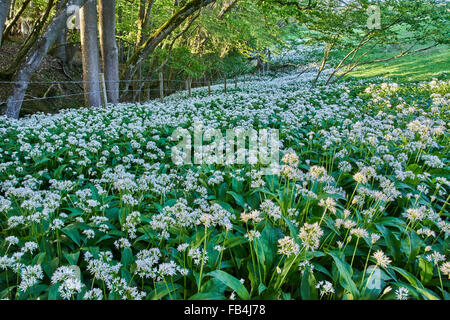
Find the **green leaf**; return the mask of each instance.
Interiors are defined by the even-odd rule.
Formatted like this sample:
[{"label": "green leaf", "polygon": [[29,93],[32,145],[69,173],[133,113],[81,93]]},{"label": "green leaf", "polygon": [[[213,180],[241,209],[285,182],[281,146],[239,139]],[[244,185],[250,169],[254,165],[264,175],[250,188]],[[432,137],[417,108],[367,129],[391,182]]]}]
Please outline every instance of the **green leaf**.
[{"label": "green leaf", "polygon": [[227,191],[228,194],[232,195],[236,203],[240,206],[245,210],[246,208],[244,198],[242,197],[243,196],[232,191]]},{"label": "green leaf", "polygon": [[60,230],[65,234],[71,239],[79,246],[80,246],[80,236],[75,226],[71,225],[68,226]]},{"label": "green leaf", "polygon": [[210,276],[215,278],[223,283],[236,292],[236,293],[240,298],[244,300],[248,300],[250,299],[250,295],[248,291],[245,287],[238,279],[224,271],[220,270],[216,270],[207,274],[207,276]]},{"label": "green leaf", "polygon": [[426,284],[432,279],[433,275],[433,264],[428,261],[422,258],[419,258],[419,262],[420,276],[423,284]]},{"label": "green leaf", "polygon": [[382,233],[388,250],[393,257],[395,262],[396,261],[400,261],[401,257],[401,241],[396,238],[392,231],[388,230],[388,229],[381,225],[377,224],[376,226],[378,230]]},{"label": "green leaf", "polygon": [[54,284],[49,287],[48,300],[59,300],[59,294],[58,289],[60,285],[60,283],[55,283],[57,284]]},{"label": "green leaf", "polygon": [[77,265],[77,264],[79,257],[80,253],[79,251],[75,253],[64,253],[64,256],[69,264],[73,265]]},{"label": "green leaf", "polygon": [[352,278],[353,273],[352,269],[349,264],[344,261],[341,257],[342,253],[338,251],[334,250],[327,253],[332,257],[339,272],[340,276],[340,284],[347,290],[351,293],[354,298],[357,298],[360,294]]},{"label": "green leaf", "polygon": [[318,298],[318,293],[316,287],[315,289],[316,281],[316,280],[312,272],[310,272],[309,267],[306,267],[306,268],[303,274],[301,282],[301,296],[303,300],[317,300]]},{"label": "green leaf", "polygon": [[405,270],[398,267],[392,266],[391,267],[391,268],[403,276],[418,292],[422,294],[422,295],[425,299],[434,300],[439,300],[441,299],[432,292],[424,287],[422,283],[413,275]]},{"label": "green leaf", "polygon": [[262,283],[260,283],[258,289],[258,295],[262,295],[260,294],[262,293],[268,288]]},{"label": "green leaf", "polygon": [[130,264],[131,264],[133,260],[133,256],[132,252],[130,248],[124,248],[122,252],[122,257],[121,262],[124,268],[128,268]]},{"label": "green leaf", "polygon": [[156,290],[153,290],[150,295],[149,294],[151,300],[159,300],[166,296],[171,294],[176,291],[182,289],[182,286],[178,284],[166,283],[168,284],[162,283],[157,283],[156,286]]},{"label": "green leaf", "polygon": [[225,298],[222,293],[216,292],[200,292],[202,293],[198,293],[190,297],[189,300],[225,300]]}]

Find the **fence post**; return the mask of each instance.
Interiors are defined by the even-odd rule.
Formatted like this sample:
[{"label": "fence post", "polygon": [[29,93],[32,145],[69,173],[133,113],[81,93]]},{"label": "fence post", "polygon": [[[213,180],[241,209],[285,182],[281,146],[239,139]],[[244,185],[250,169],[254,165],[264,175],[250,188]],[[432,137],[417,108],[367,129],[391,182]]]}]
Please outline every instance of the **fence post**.
[{"label": "fence post", "polygon": [[161,101],[163,101],[164,95],[164,87],[163,78],[163,74],[161,71],[159,74],[160,90],[160,97]]},{"label": "fence post", "polygon": [[224,79],[224,92],[227,93],[227,80],[225,76]]},{"label": "fence post", "polygon": [[190,76],[188,76],[188,78],[186,80],[186,89],[188,92],[188,96],[191,97],[191,85]]},{"label": "fence post", "polygon": [[208,89],[208,95],[211,95],[211,81],[209,80],[207,81]]},{"label": "fence post", "polygon": [[237,76],[234,77],[235,83],[235,90],[236,88],[237,90],[238,86]]},{"label": "fence post", "polygon": [[107,103],[106,87],[105,84],[104,74],[102,73],[100,73],[99,76],[100,85],[102,98],[103,102],[103,106],[106,107]]}]

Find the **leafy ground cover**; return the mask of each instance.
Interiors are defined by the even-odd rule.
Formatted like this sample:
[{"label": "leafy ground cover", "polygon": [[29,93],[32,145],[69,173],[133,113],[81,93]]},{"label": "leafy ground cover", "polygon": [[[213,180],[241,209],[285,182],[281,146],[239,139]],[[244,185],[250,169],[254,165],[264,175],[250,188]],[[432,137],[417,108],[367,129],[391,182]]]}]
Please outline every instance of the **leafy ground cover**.
[{"label": "leafy ground cover", "polygon": [[[429,51],[419,53],[389,61],[380,63],[370,66],[363,66],[349,76],[360,78],[367,78],[380,76],[398,81],[424,81],[432,78],[443,79],[447,79],[450,72],[450,58],[448,54],[449,47],[447,45],[443,45],[429,50]],[[383,59],[386,53],[381,51],[373,55],[378,59]]]},{"label": "leafy ground cover", "polygon": [[[296,73],[241,83],[224,94],[221,86],[212,87],[212,95],[208,97],[206,89],[194,89],[190,99],[181,93],[168,97],[163,103],[154,101],[141,105],[124,104],[109,108],[66,110],[53,116],[38,114],[19,120],[0,119],[0,298],[11,299],[449,299],[450,265],[448,260],[449,144],[448,123],[450,82],[441,80],[416,83],[393,83],[384,79],[352,80],[328,87],[310,87],[315,73]],[[179,126],[193,131],[193,122],[202,122],[206,128],[272,128],[280,130],[281,162],[278,174],[264,175],[260,165],[222,165],[210,164],[177,166],[171,161],[172,133]]]}]

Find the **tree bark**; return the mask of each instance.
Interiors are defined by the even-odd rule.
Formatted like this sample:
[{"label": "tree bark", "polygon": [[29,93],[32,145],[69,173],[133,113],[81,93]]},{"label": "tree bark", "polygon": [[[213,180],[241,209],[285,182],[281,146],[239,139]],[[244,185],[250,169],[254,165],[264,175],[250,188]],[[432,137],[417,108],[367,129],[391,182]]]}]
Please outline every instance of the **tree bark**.
[{"label": "tree bark", "polygon": [[[64,65],[67,61],[66,52],[67,32],[67,26],[65,26],[58,36],[56,43],[57,46],[55,52],[56,57],[57,57],[63,61]],[[64,6],[64,2],[60,1],[59,3],[58,1],[57,8],[58,10]]]},{"label": "tree bark", "polygon": [[10,23],[8,25],[3,32],[3,40],[8,37],[12,29],[22,15],[25,10],[28,6],[31,1],[32,0],[25,0],[18,12],[14,17]]},{"label": "tree bark", "polygon": [[2,35],[5,22],[8,15],[11,3],[11,0],[0,0],[0,46],[2,43]]},{"label": "tree bark", "polygon": [[139,14],[137,23],[138,31],[137,35],[136,46],[140,46],[143,42],[143,37],[148,28],[151,14],[151,11],[153,6],[154,0],[140,0]]},{"label": "tree bark", "polygon": [[8,68],[5,73],[8,74],[14,74],[19,68],[22,63],[26,58],[33,47],[37,42],[41,33],[44,28],[45,24],[46,24],[51,12],[54,5],[55,0],[49,0],[49,1],[43,14],[39,20],[35,23],[33,28],[31,32],[23,44],[16,56],[14,60]]},{"label": "tree bark", "polygon": [[[121,80],[128,80],[132,78],[136,72],[140,62],[147,56],[153,52],[157,46],[181,24],[195,12],[201,8],[213,3],[216,0],[192,0],[179,10],[165,23],[148,38],[134,53],[127,61],[121,75]],[[123,89],[127,89],[129,85],[129,81],[126,81]]]},{"label": "tree bark", "polygon": [[98,39],[97,16],[97,0],[87,0],[85,5],[80,11],[80,30],[82,54],[83,70],[83,78],[85,102],[87,107],[97,107],[101,105],[101,99],[99,81],[99,66]]},{"label": "tree bark", "polygon": [[18,119],[22,103],[22,101],[28,87],[28,84],[33,74],[39,66],[56,40],[58,35],[66,25],[66,20],[74,13],[67,9],[72,5],[76,5],[80,7],[88,0],[67,0],[65,5],[56,13],[51,22],[42,36],[38,40],[32,48],[26,58],[12,78],[13,83],[14,83],[10,97],[8,99],[5,112],[8,117]]},{"label": "tree bark", "polygon": [[115,13],[116,0],[99,0],[100,40],[102,59],[102,65],[106,84],[108,101],[114,104],[119,103],[119,70],[118,49],[116,40]]}]

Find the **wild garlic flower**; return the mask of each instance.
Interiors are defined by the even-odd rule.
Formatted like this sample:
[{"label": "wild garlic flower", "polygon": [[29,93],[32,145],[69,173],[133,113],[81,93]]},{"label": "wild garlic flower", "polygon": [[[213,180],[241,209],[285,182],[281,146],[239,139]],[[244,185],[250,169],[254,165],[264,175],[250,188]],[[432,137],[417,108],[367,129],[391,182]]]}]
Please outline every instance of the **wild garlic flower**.
[{"label": "wild garlic flower", "polygon": [[353,179],[359,184],[366,184],[368,181],[367,177],[366,176],[366,175],[361,172],[359,172],[353,175]]},{"label": "wild garlic flower", "polygon": [[249,232],[245,234],[245,237],[249,239],[250,243],[251,242],[255,239],[258,239],[261,235],[259,231],[255,230],[250,230]]},{"label": "wild garlic flower", "polygon": [[378,267],[378,265],[384,268],[386,268],[391,262],[391,260],[385,255],[383,251],[379,250],[373,254],[373,256],[376,260],[377,264]]},{"label": "wild garlic flower", "polygon": [[88,291],[84,294],[83,299],[86,300],[103,300],[103,294],[102,290],[98,288],[94,288],[94,289]]},{"label": "wild garlic flower", "polygon": [[292,255],[296,255],[299,253],[300,247],[297,243],[295,243],[294,239],[288,236],[287,236],[283,238],[278,240],[278,254],[287,256],[288,257]]},{"label": "wild garlic flower", "polygon": [[332,284],[328,281],[319,281],[317,285],[316,284],[316,288],[320,290],[320,297],[330,294],[331,296],[335,292]]},{"label": "wild garlic flower", "polygon": [[201,249],[197,248],[193,249],[192,247],[188,252],[188,256],[192,258],[195,265],[199,265],[202,263],[202,259],[204,259],[203,262],[204,266],[206,264],[208,260],[208,256],[206,252],[205,253],[203,258],[203,252]]},{"label": "wild garlic flower", "polygon": [[450,262],[446,262],[441,265],[440,270],[443,274],[443,275],[448,276],[449,280],[450,278]]},{"label": "wild garlic flower", "polygon": [[443,255],[436,251],[432,251],[434,252],[426,256],[426,259],[430,262],[434,263],[437,266],[441,261],[445,261],[446,260],[445,255]]},{"label": "wild garlic flower", "polygon": [[17,245],[19,243],[19,239],[17,237],[13,236],[9,236],[5,238],[5,241],[11,245]]},{"label": "wild garlic flower", "polygon": [[305,223],[300,229],[298,236],[301,240],[303,245],[305,246],[306,250],[312,250],[312,251],[316,250],[319,246],[319,241],[323,234],[323,232],[320,228],[318,223],[317,222],[313,224],[311,224]]},{"label": "wild garlic flower", "polygon": [[410,220],[412,221],[410,222],[422,221],[426,216],[426,209],[425,207],[421,207],[419,208],[410,208],[406,210],[406,213],[403,213],[403,216]]},{"label": "wild garlic flower", "polygon": [[333,198],[329,197],[326,200],[322,199],[319,201],[318,205],[324,207],[325,207],[325,209],[335,214],[336,212],[336,202]]},{"label": "wild garlic flower", "polygon": [[359,238],[368,238],[369,236],[368,231],[362,228],[354,228],[350,230],[350,234],[353,235],[354,235]]},{"label": "wild garlic flower", "polygon": [[187,243],[183,243],[183,244],[178,245],[176,250],[180,252],[184,252],[189,246],[191,244]]},{"label": "wild garlic flower", "polygon": [[313,272],[315,267],[314,266],[309,260],[306,260],[301,262],[298,264],[299,272],[300,270],[302,277],[307,267],[311,273]]},{"label": "wild garlic flower", "polygon": [[397,301],[398,300],[408,300],[409,292],[408,288],[400,287],[395,291]]},{"label": "wild garlic flower", "polygon": [[29,241],[25,243],[24,246],[21,251],[25,253],[27,252],[32,253],[36,250],[38,249],[38,245],[35,242]]},{"label": "wild garlic flower", "polygon": [[311,166],[309,170],[309,174],[313,179],[317,179],[319,178],[327,175],[327,171],[324,167],[316,166]]},{"label": "wild garlic flower", "polygon": [[52,284],[60,283],[60,286],[58,287],[58,291],[63,299],[69,300],[73,295],[80,293],[83,286],[84,286],[80,280],[77,276],[74,269],[69,267],[63,266],[57,269],[53,274],[51,280]]},{"label": "wild garlic flower", "polygon": [[24,291],[38,283],[38,280],[42,280],[44,276],[42,268],[40,265],[27,265],[29,266],[24,266],[20,271],[20,275],[21,281],[19,285],[19,290]]},{"label": "wild garlic flower", "polygon": [[290,166],[297,167],[299,162],[299,159],[296,153],[291,150],[283,156],[282,161]]}]

